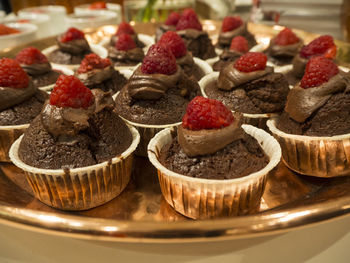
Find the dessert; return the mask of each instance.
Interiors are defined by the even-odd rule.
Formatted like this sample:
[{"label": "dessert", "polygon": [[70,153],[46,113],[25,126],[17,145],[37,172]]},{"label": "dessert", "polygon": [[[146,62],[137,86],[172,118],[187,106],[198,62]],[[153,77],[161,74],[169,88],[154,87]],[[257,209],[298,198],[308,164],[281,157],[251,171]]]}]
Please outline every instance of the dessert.
[{"label": "dessert", "polygon": [[158,27],[157,27],[155,35],[156,37],[156,42],[158,42],[163,34],[168,31],[176,31],[176,26],[180,18],[180,14],[174,11],[170,13],[167,19],[163,24]]},{"label": "dessert", "polygon": [[267,48],[266,53],[269,57],[269,60],[276,65],[281,66],[286,65],[291,63],[293,59],[299,52],[303,44],[300,38],[298,38],[294,32],[290,29],[286,27],[277,34],[277,36],[271,39],[268,49]]},{"label": "dessert", "polygon": [[193,75],[198,81],[206,74],[211,72],[210,68],[209,70],[205,69],[211,67],[204,61],[197,59],[197,61],[194,60],[191,52],[188,52],[185,44],[181,37],[177,33],[172,31],[167,31],[169,32],[164,33],[158,42],[158,44],[163,45],[170,49],[176,59],[177,64],[181,67],[186,75],[191,76]]},{"label": "dessert", "polygon": [[53,70],[50,63],[45,55],[41,53],[41,51],[34,47],[28,47],[21,50],[16,56],[16,60],[31,78],[33,82],[34,86],[38,88],[47,86],[55,83],[61,73]]},{"label": "dessert", "polygon": [[91,3],[89,7],[89,9],[94,10],[107,9],[107,5],[106,2],[102,1],[97,1],[92,3]]},{"label": "dessert", "polygon": [[281,153],[277,142],[265,132],[249,125],[241,127],[241,114],[234,114],[220,102],[202,97],[196,97],[189,103],[182,123],[177,127],[177,131],[168,129],[157,134],[151,141],[148,148],[149,158],[152,163],[158,170],[158,175],[163,195],[169,204],[173,206],[175,210],[191,218],[211,218],[221,216],[243,215],[258,211],[266,180],[266,176],[271,169],[278,164]]},{"label": "dessert", "polygon": [[117,41],[120,35],[126,34],[131,36],[135,43],[137,47],[142,48],[146,47],[145,46],[145,44],[140,41],[138,37],[138,36],[134,30],[131,25],[125,22],[121,22],[123,23],[120,23],[116,32],[111,38],[110,43],[111,46],[115,47]]},{"label": "dessert", "polygon": [[31,80],[25,72],[16,61],[8,58],[0,59],[0,130],[0,161],[8,161],[8,151],[11,145],[23,132],[27,128],[29,124],[40,112],[47,96],[45,92],[38,90],[33,84]]},{"label": "dessert", "polygon": [[135,42],[131,35],[127,34],[123,33],[125,34],[120,34],[117,40],[116,41],[114,46],[112,46],[108,47],[108,54],[109,58],[113,61],[115,67],[126,66],[134,66],[143,61],[144,55],[142,48],[138,47]]},{"label": "dessert", "polygon": [[124,86],[126,82],[126,78],[118,71],[114,69],[111,62],[108,58],[104,59],[95,54],[86,55],[76,73],[76,77],[89,89],[98,89],[102,90],[106,92],[109,91],[113,94],[120,90]]},{"label": "dessert", "polygon": [[116,99],[116,109],[118,114],[140,130],[142,128],[141,134],[148,138],[141,136],[141,146],[145,154],[145,148],[150,138],[153,137],[154,133],[164,126],[172,126],[181,121],[182,116],[184,113],[188,102],[200,92],[198,83],[195,79],[187,76],[180,67],[176,64],[176,60],[172,52],[161,45],[156,45],[151,46],[141,65],[135,71],[119,94]]},{"label": "dessert", "polygon": [[333,62],[325,57],[320,56],[311,58],[307,63],[305,73],[300,83],[290,91],[284,111],[278,121],[269,124],[270,129],[276,136],[281,143],[283,151],[283,157],[288,167],[300,173],[323,177],[338,176],[350,174],[350,162],[346,157],[350,153],[346,146],[349,142],[350,135],[350,75],[338,69],[337,65]]},{"label": "dessert", "polygon": [[63,34],[57,37],[56,41],[59,49],[56,49],[47,55],[49,61],[58,64],[73,65],[80,64],[83,59],[87,54],[92,53],[91,49],[87,41],[83,32],[75,28],[71,27]]},{"label": "dessert", "polygon": [[280,73],[275,73],[272,67],[266,66],[267,58],[266,54],[255,52],[248,52],[237,60],[231,63],[218,73],[209,74],[200,81],[202,92],[207,97],[220,100],[228,107],[234,111],[245,113],[245,117],[249,117],[244,121],[264,128],[266,119],[270,117],[272,113],[281,113],[284,107],[289,89],[288,83],[285,77]]},{"label": "dessert", "polygon": [[241,56],[249,51],[249,48],[247,40],[242,36],[237,36],[232,39],[231,44],[229,49],[225,49],[220,55],[219,57],[219,61],[215,62],[213,65],[213,70],[215,71],[219,71],[232,62],[233,62]]},{"label": "dessert", "polygon": [[17,34],[21,32],[21,31],[18,30],[14,28],[9,27],[3,24],[0,24],[0,36],[8,35],[13,34]]},{"label": "dessert", "polygon": [[[138,144],[138,136],[136,131],[129,128],[118,116],[114,111],[114,102],[110,94],[97,89],[91,90],[87,88],[74,76],[62,76],[58,79],[49,99],[45,104],[43,109],[39,116],[35,118],[23,136],[11,148],[11,160],[19,167],[24,170],[36,196],[43,202],[51,206],[66,210],[79,210],[88,209],[107,202],[119,194],[126,186],[130,178],[132,158],[131,154]],[[43,182],[39,179],[44,177],[48,180],[43,188]]]},{"label": "dessert", "polygon": [[248,42],[249,48],[249,49],[256,45],[257,43],[254,36],[247,29],[247,23],[242,20],[239,16],[228,16],[223,19],[222,26],[220,31],[218,40],[217,47],[223,49],[228,49],[230,46],[232,39],[237,36],[242,36],[246,38]]}]

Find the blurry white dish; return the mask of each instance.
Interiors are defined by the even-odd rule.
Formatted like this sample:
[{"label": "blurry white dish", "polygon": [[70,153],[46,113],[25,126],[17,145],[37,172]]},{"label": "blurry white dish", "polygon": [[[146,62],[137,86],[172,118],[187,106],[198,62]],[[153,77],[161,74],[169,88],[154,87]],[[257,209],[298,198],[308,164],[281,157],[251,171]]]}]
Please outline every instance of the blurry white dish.
[{"label": "blurry white dish", "polygon": [[87,14],[92,11],[110,11],[116,13],[116,23],[119,24],[122,20],[122,15],[121,6],[118,4],[111,3],[107,3],[107,9],[90,9],[90,4],[86,4],[77,6],[74,8],[74,13],[78,15],[82,15]]},{"label": "blurry white dish", "polygon": [[13,22],[22,23],[29,23],[34,24],[38,27],[37,34],[36,33],[37,38],[44,38],[49,36],[51,31],[50,26],[50,18],[48,15],[44,14],[36,14],[22,13],[22,14],[17,17],[18,18],[13,19]]},{"label": "blurry white dish", "polygon": [[113,24],[117,24],[117,14],[114,12],[103,10],[91,10],[91,11],[81,14],[71,14],[66,17],[66,20],[68,27],[75,27],[79,29],[92,28],[100,27],[100,26]]},{"label": "blurry white dish", "polygon": [[5,35],[0,36],[0,50],[6,51],[6,49],[10,49],[16,46],[25,44],[32,41],[36,39],[37,26],[33,24],[27,23],[6,23],[5,25],[12,28],[16,29],[20,31],[20,33]]}]

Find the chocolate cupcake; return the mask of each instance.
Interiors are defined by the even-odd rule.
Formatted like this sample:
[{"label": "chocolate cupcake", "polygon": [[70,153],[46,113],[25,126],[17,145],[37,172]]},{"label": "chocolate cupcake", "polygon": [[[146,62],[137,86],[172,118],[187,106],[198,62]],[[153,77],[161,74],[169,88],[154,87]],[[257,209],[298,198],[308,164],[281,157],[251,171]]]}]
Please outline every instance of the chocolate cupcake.
[{"label": "chocolate cupcake", "polygon": [[271,130],[282,146],[283,158],[287,166],[297,172],[303,174],[321,177],[330,177],[348,175],[350,174],[350,163],[348,158],[350,151],[347,146],[350,142],[350,77],[349,73],[342,72],[338,68],[332,61],[323,57],[316,57],[310,59],[307,64],[305,73],[301,82],[292,89],[289,94],[284,112],[278,120],[270,121],[268,125]]},{"label": "chocolate cupcake", "polygon": [[250,33],[247,29],[247,23],[242,21],[242,19],[238,16],[228,16],[223,19],[223,20],[221,29],[219,35],[218,40],[217,47],[221,49],[229,49],[232,39],[237,36],[241,36],[245,37],[248,42],[249,49],[256,45],[257,43],[253,34]]},{"label": "chocolate cupcake", "polygon": [[133,39],[131,35],[125,34],[120,34],[114,46],[108,47],[108,56],[112,61],[115,67],[122,68],[120,67],[134,68],[137,64],[141,63],[144,57],[144,53],[143,49],[137,46]]},{"label": "chocolate cupcake", "polygon": [[83,32],[75,28],[69,28],[65,33],[57,37],[56,41],[57,45],[48,48],[42,51],[51,63],[60,65],[64,65],[69,68],[74,70],[79,67],[81,62],[87,54],[95,53],[104,58],[107,56],[107,51],[103,47],[96,45],[90,45],[87,41]]},{"label": "chocolate cupcake", "polygon": [[176,26],[180,18],[180,14],[174,11],[170,13],[167,19],[163,24],[156,28],[155,37],[156,42],[158,42],[161,38],[163,34],[169,31],[176,31]]},{"label": "chocolate cupcake", "polygon": [[110,94],[97,89],[90,91],[75,76],[62,76],[57,81],[54,89],[51,94],[40,115],[35,118],[23,136],[15,142],[11,148],[10,156],[13,163],[24,171],[36,197],[46,204],[64,210],[82,210],[91,208],[102,204],[117,196],[126,186],[130,178],[132,163],[132,153],[136,148],[139,138],[137,131],[128,127],[118,116],[114,111],[114,102]]},{"label": "chocolate cupcake", "polygon": [[260,200],[264,190],[267,174],[279,163],[281,152],[278,142],[265,132],[249,125],[241,126],[241,114],[232,114],[221,102],[201,97],[197,97],[188,104],[186,115],[184,115],[182,124],[175,129],[167,129],[157,134],[151,141],[148,148],[149,159],[158,170],[158,176],[162,192],[166,200],[177,211],[186,216],[196,219],[243,215],[258,212],[260,204]]},{"label": "chocolate cupcake", "polygon": [[116,99],[116,109],[119,115],[131,124],[139,129],[141,136],[140,150],[139,153],[145,154],[147,145],[150,139],[161,129],[175,125],[180,122],[189,101],[194,97],[200,93],[199,86],[195,79],[188,77],[176,63],[176,60],[171,51],[160,45],[153,45],[150,48],[141,66],[136,69],[125,86],[118,95]]},{"label": "chocolate cupcake", "polygon": [[111,61],[108,58],[104,59],[95,54],[86,55],[77,71],[75,75],[82,82],[83,82],[86,87],[90,89],[99,89],[106,92],[110,91],[113,95],[114,94],[119,91],[126,83],[126,79],[123,74],[113,68]]},{"label": "chocolate cupcake", "polygon": [[111,38],[110,42],[110,46],[115,47],[116,44],[120,35],[126,34],[131,36],[134,42],[138,48],[144,48],[146,45],[142,42],[139,40],[138,36],[131,25],[129,23],[123,22],[118,25],[118,28],[116,32]]},{"label": "chocolate cupcake", "polygon": [[56,70],[52,69],[51,65],[48,60],[46,56],[39,50],[34,47],[27,47],[20,51],[17,55],[16,60],[31,78],[35,87],[44,90],[51,90],[58,77],[63,73],[67,75],[71,75],[74,73],[68,69]]},{"label": "chocolate cupcake", "polygon": [[11,145],[24,131],[28,127],[30,122],[39,114],[48,95],[43,91],[38,90],[34,85],[32,81],[16,61],[8,58],[0,59],[0,138],[0,161],[9,161],[8,155],[8,151]]},{"label": "chocolate cupcake", "polygon": [[266,66],[267,58],[263,53],[248,52],[237,60],[227,66],[220,72],[214,72],[204,77],[200,82],[201,89],[203,96],[220,100],[229,108],[233,111],[244,113],[244,123],[251,124],[261,128],[266,128],[266,120],[271,117],[277,115],[282,112],[284,107],[289,90],[288,82],[282,73],[274,73],[274,68]]}]

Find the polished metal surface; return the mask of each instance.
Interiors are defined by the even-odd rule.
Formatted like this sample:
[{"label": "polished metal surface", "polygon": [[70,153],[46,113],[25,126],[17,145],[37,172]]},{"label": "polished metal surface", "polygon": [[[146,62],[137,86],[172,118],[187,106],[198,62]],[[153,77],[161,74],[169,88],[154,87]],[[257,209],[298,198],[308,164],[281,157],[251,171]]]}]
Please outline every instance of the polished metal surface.
[{"label": "polished metal surface", "polygon": [[[350,177],[329,178],[325,179],[298,175],[290,170],[281,162],[274,173],[269,176],[259,212],[247,216],[195,221],[184,217],[173,210],[163,198],[161,194],[156,172],[147,159],[136,157],[131,181],[124,192],[118,197],[104,205],[90,210],[77,212],[66,212],[51,208],[33,197],[31,190],[27,183],[23,172],[11,164],[0,163],[0,223],[47,233],[87,239],[116,241],[121,242],[185,242],[230,239],[271,234],[309,225],[350,213]],[[249,25],[260,40],[267,39],[276,33],[274,29],[266,26]],[[40,48],[47,47],[53,43],[53,37],[44,41],[32,43]],[[204,21],[205,27],[211,30],[212,34],[216,34],[217,24],[210,21]],[[103,28],[95,32],[91,32],[89,36],[97,42],[104,33]],[[342,42],[339,46],[345,53],[349,53],[349,45]],[[299,33],[305,35],[306,41],[313,39],[314,35],[304,32]],[[6,52],[6,56],[13,56],[18,49]],[[153,25],[147,25],[148,33],[152,33]],[[344,56],[343,62],[348,62]]]}]

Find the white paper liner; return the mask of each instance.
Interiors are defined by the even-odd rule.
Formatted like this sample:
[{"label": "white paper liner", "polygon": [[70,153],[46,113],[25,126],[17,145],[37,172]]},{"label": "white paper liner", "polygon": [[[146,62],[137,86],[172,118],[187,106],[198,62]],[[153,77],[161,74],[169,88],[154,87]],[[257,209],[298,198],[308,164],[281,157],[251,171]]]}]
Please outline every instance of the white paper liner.
[{"label": "white paper liner", "polygon": [[200,58],[194,57],[193,59],[195,64],[200,68],[203,73],[203,77],[213,72],[213,70],[211,66],[207,63],[208,62],[201,59]]},{"label": "white paper liner", "polygon": [[[61,72],[65,75],[74,75],[74,71],[63,66],[56,64],[52,66],[53,71],[54,70],[56,70],[63,71]],[[45,86],[39,87],[39,89],[45,91],[49,92],[50,91],[54,88],[55,84],[54,82],[53,84],[52,84]]]},{"label": "white paper liner", "polygon": [[12,145],[9,154],[12,162],[18,167],[23,170],[29,183],[32,188],[36,198],[47,205],[64,210],[86,210],[104,204],[117,196],[122,192],[129,182],[132,170],[133,154],[140,140],[140,136],[135,128],[129,127],[132,134],[133,140],[128,149],[118,156],[113,158],[109,161],[90,166],[66,170],[60,169],[41,169],[30,166],[21,161],[18,155],[18,150],[22,136]]},{"label": "white paper liner", "polygon": [[[92,52],[98,55],[102,58],[107,58],[108,53],[106,49],[100,45],[93,44],[89,43],[90,47]],[[58,66],[59,67],[63,68],[64,67],[70,70],[72,70],[74,71],[79,68],[80,64],[71,65],[67,64],[59,64],[51,62],[50,62],[53,68]],[[54,45],[42,50],[42,53],[46,56],[47,56],[54,51],[58,49],[58,45]]]},{"label": "white paper liner", "polygon": [[242,125],[242,128],[250,135],[256,139],[270,160],[266,167],[259,171],[244,177],[226,180],[215,180],[195,178],[182,175],[169,170],[160,163],[158,159],[161,149],[172,141],[173,137],[174,129],[166,129],[158,133],[150,142],[148,148],[148,157],[152,164],[157,168],[160,185],[165,200],[178,212],[188,217],[195,219],[202,219],[218,217],[243,215],[251,213],[257,212],[265,187],[267,176],[279,162],[281,157],[281,149],[277,141],[270,135],[266,132],[250,125]]},{"label": "white paper liner", "polygon": [[350,134],[340,135],[328,137],[322,137],[287,134],[277,128],[276,125],[277,119],[267,121],[267,125],[274,136],[280,143],[282,150],[283,161],[289,168],[301,174],[319,177],[333,177],[350,175]]},{"label": "white paper liner", "polygon": [[[270,118],[274,118],[278,116],[278,113],[253,114],[243,113],[243,123],[252,125],[262,129],[267,130],[266,121]],[[202,96],[208,98],[207,94],[205,92],[205,87],[212,82],[217,80],[220,73],[218,72],[213,72],[203,77],[199,82],[199,83],[201,90]],[[231,111],[234,112],[236,111]]]},{"label": "white paper liner", "polygon": [[0,162],[11,162],[10,158],[9,157],[9,151],[11,146],[24,132],[29,126],[29,124],[24,124],[20,125],[16,125],[0,126]]}]

